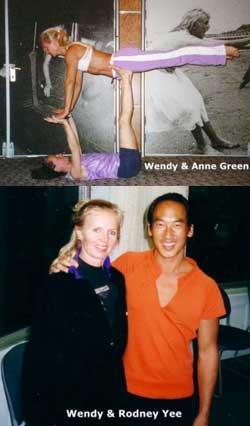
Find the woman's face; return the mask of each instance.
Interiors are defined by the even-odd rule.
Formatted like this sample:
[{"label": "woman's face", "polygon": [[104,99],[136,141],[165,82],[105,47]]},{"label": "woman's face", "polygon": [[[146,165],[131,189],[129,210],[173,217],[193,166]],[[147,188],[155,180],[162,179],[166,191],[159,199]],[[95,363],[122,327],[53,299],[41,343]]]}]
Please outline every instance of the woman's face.
[{"label": "woman's face", "polygon": [[42,47],[46,54],[49,54],[54,57],[59,55],[61,50],[60,47],[58,40],[54,39],[53,38],[50,42],[44,41],[42,41]]},{"label": "woman's face", "polygon": [[48,156],[46,162],[48,163],[52,163],[54,166],[53,170],[57,172],[66,172],[68,171],[68,167],[70,163],[70,161],[68,157],[66,157],[62,154],[52,154]]},{"label": "woman's face", "polygon": [[193,35],[199,38],[203,38],[210,27],[209,24],[209,16],[208,18],[205,14],[204,16],[200,17],[195,23],[191,31],[189,32]]},{"label": "woman's face", "polygon": [[106,209],[106,210],[97,208],[89,212],[86,216],[82,227],[76,227],[77,238],[81,241],[81,250],[80,257],[87,263],[93,266],[102,266],[105,259],[118,243],[119,229],[119,220],[116,213],[111,210]]}]

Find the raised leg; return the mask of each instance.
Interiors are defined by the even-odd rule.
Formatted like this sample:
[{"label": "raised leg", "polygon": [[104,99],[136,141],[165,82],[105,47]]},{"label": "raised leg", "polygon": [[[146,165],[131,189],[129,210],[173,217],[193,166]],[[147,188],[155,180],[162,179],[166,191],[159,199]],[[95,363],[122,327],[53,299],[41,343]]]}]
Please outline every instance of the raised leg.
[{"label": "raised leg", "polygon": [[119,119],[120,146],[122,148],[134,149],[138,150],[138,145],[136,137],[135,132],[132,126],[133,106],[132,80],[132,72],[116,68],[115,68],[121,77],[120,83],[121,91],[121,107]]}]

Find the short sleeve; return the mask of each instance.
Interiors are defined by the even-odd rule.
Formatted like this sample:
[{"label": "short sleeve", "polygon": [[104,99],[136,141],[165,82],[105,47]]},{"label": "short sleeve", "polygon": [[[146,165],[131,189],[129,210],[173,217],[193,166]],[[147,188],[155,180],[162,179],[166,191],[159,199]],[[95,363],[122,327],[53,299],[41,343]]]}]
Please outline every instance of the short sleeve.
[{"label": "short sleeve", "polygon": [[202,319],[211,319],[220,317],[226,314],[226,311],[221,293],[217,284],[215,281],[211,280],[210,282],[209,280],[209,286],[207,294],[206,301],[202,314]]}]

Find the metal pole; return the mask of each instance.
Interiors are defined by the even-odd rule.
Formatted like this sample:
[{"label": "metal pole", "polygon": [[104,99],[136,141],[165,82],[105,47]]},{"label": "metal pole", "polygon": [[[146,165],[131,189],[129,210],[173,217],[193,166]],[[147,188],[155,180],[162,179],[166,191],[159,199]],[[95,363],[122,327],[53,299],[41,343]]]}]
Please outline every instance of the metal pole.
[{"label": "metal pole", "polygon": [[10,152],[10,70],[9,49],[9,19],[8,0],[5,0],[5,56],[6,78],[6,155],[7,157],[11,157]]}]

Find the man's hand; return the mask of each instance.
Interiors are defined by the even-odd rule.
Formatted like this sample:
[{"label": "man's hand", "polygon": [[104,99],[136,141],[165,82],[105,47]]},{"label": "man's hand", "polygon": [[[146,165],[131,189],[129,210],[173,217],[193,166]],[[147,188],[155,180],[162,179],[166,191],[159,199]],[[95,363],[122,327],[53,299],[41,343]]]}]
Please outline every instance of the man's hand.
[{"label": "man's hand", "polygon": [[75,266],[76,268],[79,266],[78,264],[73,258],[75,254],[74,252],[72,255],[73,256],[60,256],[53,261],[50,267],[50,273],[54,273],[63,272],[68,273],[68,271],[70,266]]},{"label": "man's hand", "polygon": [[226,51],[226,55],[227,59],[231,59],[236,58],[240,56],[240,53],[238,49],[232,46],[228,46],[226,45],[225,47]]}]

